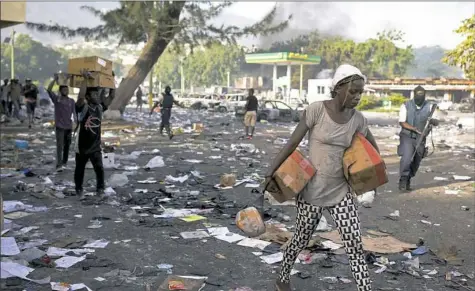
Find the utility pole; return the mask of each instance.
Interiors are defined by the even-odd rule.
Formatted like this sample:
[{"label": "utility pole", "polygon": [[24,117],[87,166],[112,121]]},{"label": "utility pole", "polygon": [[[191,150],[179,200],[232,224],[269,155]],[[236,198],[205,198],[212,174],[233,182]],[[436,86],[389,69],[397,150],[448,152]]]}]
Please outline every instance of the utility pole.
[{"label": "utility pole", "polygon": [[152,67],[149,74],[149,99],[148,97],[149,108],[152,108],[153,104],[153,78],[154,66],[152,66]]},{"label": "utility pole", "polygon": [[227,86],[229,89],[230,85],[230,73],[228,70],[227,75]]},{"label": "utility pole", "polygon": [[181,58],[180,66],[181,82],[181,93],[182,97],[184,95],[185,87],[184,68],[183,70],[183,58]]},{"label": "utility pole", "polygon": [[14,79],[15,77],[14,65],[15,65],[14,59],[14,55],[15,35],[15,31],[16,30],[12,29],[11,40],[11,79]]},{"label": "utility pole", "polygon": [[302,98],[303,88],[303,64],[301,64],[300,67],[300,85],[299,90],[300,88],[299,93],[299,99]]}]

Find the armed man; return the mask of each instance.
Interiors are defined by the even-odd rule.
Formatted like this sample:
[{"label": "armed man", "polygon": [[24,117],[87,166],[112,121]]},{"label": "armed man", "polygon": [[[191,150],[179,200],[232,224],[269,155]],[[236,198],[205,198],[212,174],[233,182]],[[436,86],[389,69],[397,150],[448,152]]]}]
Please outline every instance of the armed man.
[{"label": "armed man", "polygon": [[166,86],[164,94],[162,93],[159,99],[153,106],[151,110],[149,115],[151,116],[156,107],[160,106],[161,117],[160,132],[161,136],[163,134],[163,130],[165,127],[170,140],[174,137],[171,131],[170,121],[171,113],[172,108],[174,104],[180,107],[181,106],[171,93],[171,89],[170,86]]},{"label": "armed man", "polygon": [[411,180],[416,174],[422,160],[427,153],[427,148],[425,147],[427,135],[429,134],[432,126],[438,126],[439,122],[433,115],[437,105],[426,101],[426,90],[421,86],[417,86],[414,90],[414,98],[406,102],[401,106],[399,116],[399,123],[401,126],[400,139],[400,143],[398,147],[398,155],[401,157],[400,162],[400,169],[399,190],[404,191],[411,191]]}]

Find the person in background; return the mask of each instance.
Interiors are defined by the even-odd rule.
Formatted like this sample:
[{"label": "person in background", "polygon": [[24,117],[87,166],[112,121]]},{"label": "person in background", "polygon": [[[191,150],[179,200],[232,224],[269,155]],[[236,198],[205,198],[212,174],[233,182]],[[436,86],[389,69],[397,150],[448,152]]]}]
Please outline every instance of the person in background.
[{"label": "person in background", "polygon": [[[250,88],[248,92],[248,96],[246,100],[245,111],[244,119],[246,136],[248,139],[252,139],[254,133],[257,116],[258,105],[258,101],[256,97],[254,95],[254,89]],[[250,133],[249,135],[249,131],[250,129]]]},{"label": "person in background", "polygon": [[20,98],[21,100],[22,91],[22,87],[20,83],[18,78],[14,78],[16,79],[12,79],[9,86],[10,86],[9,93],[10,91],[10,101],[8,105],[9,106],[9,110],[11,113],[10,115],[15,117],[19,119],[20,118],[19,113],[21,109]]},{"label": "person in background", "polygon": [[23,88],[23,93],[25,97],[26,106],[28,118],[28,123],[29,123],[28,127],[31,128],[34,120],[35,109],[37,104],[38,94],[38,89],[36,85],[32,83],[31,79],[27,78],[26,80],[25,78],[25,84]]},{"label": "person in background", "polygon": [[103,114],[107,109],[114,96],[115,89],[109,89],[109,95],[106,100],[100,100],[100,87],[87,87],[87,79],[93,78],[87,71],[83,71],[84,81],[81,87],[76,104],[76,110],[78,117],[78,131],[76,135],[76,166],[74,176],[76,194],[82,199],[84,199],[83,192],[83,184],[86,164],[90,160],[96,175],[96,192],[99,197],[103,196],[105,187],[103,162],[102,158],[101,137],[101,125]]},{"label": "person in background", "polygon": [[8,109],[9,91],[9,80],[4,78],[3,83],[0,88],[0,96],[2,111],[3,114],[9,115]]},{"label": "person in background", "polygon": [[161,110],[161,115],[160,134],[163,135],[163,130],[165,127],[170,140],[174,137],[171,131],[170,119],[171,117],[171,111],[174,104],[180,107],[182,107],[179,102],[175,100],[173,95],[171,93],[171,89],[170,85],[165,87],[165,92],[161,94],[158,101],[154,105],[151,110],[149,115],[151,116],[156,107],[160,106]]},{"label": "person in background", "polygon": [[[56,156],[56,170],[59,172],[65,169],[68,161],[69,151],[71,141],[73,125],[72,118],[73,115],[75,122],[77,118],[75,111],[75,101],[68,96],[69,92],[69,88],[66,84],[58,84],[58,78],[58,74],[55,74],[53,79],[48,86],[47,91],[50,98],[54,105],[55,126],[56,142],[57,155]],[[59,85],[59,96],[52,91],[55,84]]]},{"label": "person in background", "polygon": [[[401,157],[400,162],[400,177],[398,187],[400,191],[411,191],[411,180],[416,174],[420,164],[426,153],[426,149],[425,145],[426,141],[426,137],[424,137],[420,148],[416,149],[417,139],[422,133],[429,117],[432,107],[436,105],[426,101],[426,90],[421,86],[417,86],[414,90],[414,98],[401,105],[399,115],[399,124],[401,125],[400,138],[400,143],[398,147],[398,155]],[[433,118],[430,120],[430,124],[434,126],[438,126],[439,122],[434,114]],[[412,158],[414,154],[414,160]]]},{"label": "person in background", "polygon": [[300,252],[307,246],[321,218],[324,208],[329,211],[338,229],[348,257],[350,267],[357,285],[358,291],[371,291],[372,287],[363,249],[359,218],[351,189],[344,175],[343,165],[343,155],[357,132],[362,133],[375,148],[379,151],[373,136],[368,128],[368,122],[361,112],[355,110],[364,91],[365,77],[357,67],[349,65],[342,65],[336,70],[332,83],[332,99],[312,103],[305,110],[302,118],[287,143],[278,155],[266,174],[266,188],[273,192],[276,186],[272,177],[281,164],[291,155],[298,146],[303,138],[309,133],[309,157],[312,164],[316,169],[316,173],[304,189],[296,198],[297,210],[296,227],[293,236],[284,252],[280,273],[275,287],[277,291],[291,291],[290,276],[295,261]]},{"label": "person in background", "polygon": [[136,92],[136,100],[137,106],[136,110],[138,111],[140,107],[140,112],[142,112],[142,107],[143,99],[142,101],[143,93],[141,87],[139,86]]}]

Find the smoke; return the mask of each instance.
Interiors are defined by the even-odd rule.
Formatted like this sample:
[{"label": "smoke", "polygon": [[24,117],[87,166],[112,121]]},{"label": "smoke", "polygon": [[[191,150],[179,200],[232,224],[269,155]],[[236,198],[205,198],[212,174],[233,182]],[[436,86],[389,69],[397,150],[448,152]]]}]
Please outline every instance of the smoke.
[{"label": "smoke", "polygon": [[288,28],[281,32],[273,35],[262,37],[259,40],[261,48],[265,49],[270,47],[272,43],[279,41],[286,41],[304,34],[307,34],[312,31],[317,30],[322,34],[331,35],[347,36],[348,29],[352,23],[350,17],[336,6],[336,3],[326,2],[279,2],[277,5],[277,12],[274,21],[275,24],[285,21],[289,15],[293,15]]},{"label": "smoke", "polygon": [[317,74],[316,78],[319,79],[329,79],[333,77],[333,70],[331,69],[325,69],[321,71]]}]

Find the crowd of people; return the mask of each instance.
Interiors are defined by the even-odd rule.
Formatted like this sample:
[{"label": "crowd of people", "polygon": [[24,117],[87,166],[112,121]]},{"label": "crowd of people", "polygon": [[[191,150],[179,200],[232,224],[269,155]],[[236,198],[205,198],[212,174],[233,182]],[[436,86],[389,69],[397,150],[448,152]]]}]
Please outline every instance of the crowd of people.
[{"label": "crowd of people", "polygon": [[[264,190],[277,187],[273,178],[276,171],[298,146],[304,137],[308,135],[309,143],[309,159],[317,170],[316,174],[296,199],[297,215],[295,232],[284,253],[280,272],[275,287],[277,291],[291,291],[290,274],[297,256],[307,245],[322,216],[322,210],[329,210],[340,234],[346,250],[353,275],[359,291],[372,291],[371,282],[363,251],[359,219],[351,188],[344,176],[342,164],[344,151],[350,146],[354,133],[362,133],[379,153],[377,142],[368,127],[368,122],[364,115],[355,109],[359,102],[364,89],[366,78],[359,69],[350,65],[342,65],[336,70],[331,89],[332,100],[314,102],[308,106],[288,142],[274,160],[267,172]],[[75,159],[74,181],[76,195],[84,199],[83,185],[86,163],[90,160],[96,175],[96,187],[97,197],[103,197],[105,187],[101,140],[101,126],[103,114],[108,108],[115,95],[115,90],[96,87],[87,87],[87,80],[92,77],[88,72],[83,71],[84,80],[79,91],[77,101],[69,97],[69,87],[59,84],[59,93],[53,92],[53,86],[59,82],[57,74],[46,89],[54,105],[57,154],[57,171],[63,171],[67,165],[70,146],[74,141]],[[410,190],[410,181],[415,176],[420,163],[426,154],[424,138],[420,149],[417,141],[427,125],[438,126],[438,121],[430,115],[434,112],[431,102],[425,101],[425,89],[419,86],[414,91],[416,96],[401,106],[399,121],[401,128],[398,153],[401,157],[399,189],[403,191]],[[12,115],[20,109],[20,95],[25,96],[28,113],[34,113],[38,91],[28,78],[23,86],[16,80],[5,80],[2,89],[2,106]],[[151,110],[150,115],[159,107],[161,115],[160,134],[165,128],[170,139],[174,136],[171,131],[170,120],[173,105],[181,106],[171,94],[171,89],[168,85]],[[258,101],[254,94],[254,90],[250,89],[245,107],[245,133],[247,138],[252,139],[255,130]],[[143,93],[139,87],[137,94],[137,109],[141,109]],[[77,125],[73,130],[73,120]]]},{"label": "crowd of people", "polygon": [[18,77],[10,80],[7,79],[3,80],[3,83],[0,88],[0,95],[1,99],[0,108],[0,113],[10,117],[21,119],[24,119],[20,115],[22,107],[22,99],[24,99],[29,128],[31,128],[34,121],[35,108],[36,108],[39,92],[37,86],[28,78],[25,79],[24,85],[22,85]]}]

